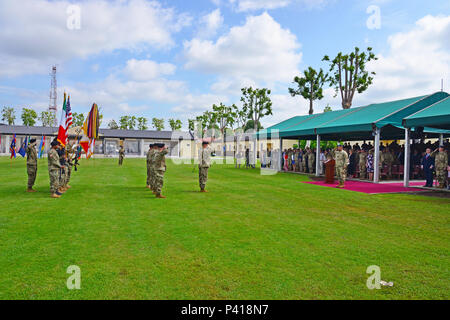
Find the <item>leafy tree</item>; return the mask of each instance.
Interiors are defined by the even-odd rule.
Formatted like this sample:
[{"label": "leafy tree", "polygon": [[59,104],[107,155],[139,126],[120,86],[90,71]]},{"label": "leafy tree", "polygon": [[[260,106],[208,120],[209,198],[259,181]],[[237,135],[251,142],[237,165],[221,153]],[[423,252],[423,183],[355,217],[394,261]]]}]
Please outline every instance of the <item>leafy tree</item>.
[{"label": "leafy tree", "polygon": [[272,102],[269,96],[271,94],[271,90],[267,89],[268,88],[258,89],[259,88],[254,89],[251,87],[241,89],[242,93],[241,100],[243,104],[243,110],[247,116],[248,119],[253,120],[254,128],[255,132],[258,128],[258,125],[261,119],[265,116],[272,115]]},{"label": "leafy tree", "polygon": [[326,112],[331,112],[332,110],[331,106],[330,106],[328,103],[326,107],[325,107],[323,112],[325,113]]},{"label": "leafy tree", "polygon": [[236,119],[235,123],[237,124],[238,128],[244,128],[248,118],[248,116],[244,110],[243,109],[239,109],[236,105],[233,105],[234,111],[234,112],[236,115]]},{"label": "leafy tree", "polygon": [[23,108],[22,111],[21,117],[22,121],[25,126],[34,126],[36,122],[36,120],[38,116],[35,110],[26,108]]},{"label": "leafy tree", "polygon": [[119,126],[115,120],[110,120],[110,122],[108,124],[108,128],[111,129],[119,129]]},{"label": "leafy tree", "polygon": [[181,129],[182,128],[182,124],[181,120],[177,119],[178,120],[173,119],[169,119],[169,124],[171,128],[172,131],[177,131]]},{"label": "leafy tree", "polygon": [[56,117],[54,113],[50,111],[42,111],[39,116],[38,119],[42,124],[42,126],[46,127],[50,127],[54,125],[56,122]]},{"label": "leafy tree", "polygon": [[137,120],[138,119],[134,116],[130,116],[129,118],[128,116],[128,130],[134,130],[136,126]]},{"label": "leafy tree", "polygon": [[[244,132],[246,132],[247,131],[255,128],[254,121],[252,120],[248,120],[244,128]],[[259,121],[258,121],[257,125],[257,129],[258,131],[263,129],[263,127]]]},{"label": "leafy tree", "polygon": [[73,122],[74,126],[83,126],[85,119],[84,114],[75,112],[74,114],[73,112]]},{"label": "leafy tree", "polygon": [[188,128],[190,131],[194,131],[195,127],[195,121],[197,120],[189,119],[188,120]]},{"label": "leafy tree", "polygon": [[235,121],[236,115],[234,111],[236,107],[235,105],[229,106],[227,106],[222,103],[218,104],[220,105],[213,105],[213,112],[216,114],[214,115],[216,120],[223,139],[223,147],[225,150],[226,146],[226,129],[228,128],[232,128],[233,125]]},{"label": "leafy tree", "polygon": [[144,117],[139,117],[137,118],[138,126],[138,130],[142,130],[141,131],[149,129],[148,128],[148,119]]},{"label": "leafy tree", "polygon": [[122,130],[127,130],[129,125],[129,122],[131,117],[129,116],[121,116],[119,120],[119,128]]},{"label": "leafy tree", "polygon": [[165,128],[164,125],[164,119],[160,118],[162,119],[157,118],[153,118],[152,121],[153,128],[157,130],[157,131],[161,131]]},{"label": "leafy tree", "polygon": [[209,111],[205,111],[201,116],[197,117],[197,121],[199,121],[202,123],[203,129],[213,129],[218,128],[217,123],[216,113]]},{"label": "leafy tree", "polygon": [[340,51],[335,58],[331,60],[329,56],[324,56],[323,61],[328,61],[330,64],[330,72],[333,72],[333,76],[329,78],[330,85],[335,87],[336,91],[336,96],[340,91],[343,109],[349,109],[352,105],[355,92],[362,93],[367,90],[369,86],[373,83],[373,77],[377,73],[366,71],[366,63],[378,59],[372,51],[372,48],[367,48],[367,52],[360,52],[360,48],[356,47],[353,53],[347,54],[343,54]]},{"label": "leafy tree", "polygon": [[14,108],[10,107],[4,107],[2,110],[1,114],[2,116],[2,121],[6,121],[8,124],[9,125],[14,125],[16,117]]},{"label": "leafy tree", "polygon": [[318,72],[310,66],[307,70],[304,71],[304,77],[295,77],[293,82],[297,84],[297,89],[289,88],[289,92],[293,98],[294,96],[301,95],[305,99],[309,100],[310,105],[309,114],[311,115],[314,113],[313,104],[315,100],[320,100],[324,97],[323,92],[323,86],[327,81],[328,75],[324,73],[322,69]]}]

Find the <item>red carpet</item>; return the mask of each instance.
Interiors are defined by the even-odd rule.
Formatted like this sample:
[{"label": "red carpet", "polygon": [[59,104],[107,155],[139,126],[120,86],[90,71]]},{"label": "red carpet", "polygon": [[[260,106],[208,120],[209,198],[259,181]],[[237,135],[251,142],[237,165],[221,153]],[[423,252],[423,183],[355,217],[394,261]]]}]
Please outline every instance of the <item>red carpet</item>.
[{"label": "red carpet", "polygon": [[[416,188],[405,188],[402,183],[382,183],[378,184],[366,182],[352,181],[347,181],[345,186],[344,190],[354,191],[369,194],[392,193],[412,192],[416,192],[419,190]],[[303,182],[305,183],[322,186],[329,187],[335,187],[338,185],[338,181],[334,184],[326,184],[322,181],[311,181],[309,182]],[[422,182],[411,182],[410,185],[413,186],[422,186],[425,184]]]}]

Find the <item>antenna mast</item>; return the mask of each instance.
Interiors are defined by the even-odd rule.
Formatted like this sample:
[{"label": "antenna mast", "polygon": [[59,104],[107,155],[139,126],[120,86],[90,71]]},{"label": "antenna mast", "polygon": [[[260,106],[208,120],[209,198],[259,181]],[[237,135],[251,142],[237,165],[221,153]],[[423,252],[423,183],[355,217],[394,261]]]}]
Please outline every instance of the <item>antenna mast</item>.
[{"label": "antenna mast", "polygon": [[55,64],[52,68],[51,77],[51,86],[50,93],[49,98],[50,96],[49,108],[49,112],[53,113],[54,117],[54,123],[51,125],[57,126],[56,122],[57,102],[57,82],[56,78],[57,68]]}]

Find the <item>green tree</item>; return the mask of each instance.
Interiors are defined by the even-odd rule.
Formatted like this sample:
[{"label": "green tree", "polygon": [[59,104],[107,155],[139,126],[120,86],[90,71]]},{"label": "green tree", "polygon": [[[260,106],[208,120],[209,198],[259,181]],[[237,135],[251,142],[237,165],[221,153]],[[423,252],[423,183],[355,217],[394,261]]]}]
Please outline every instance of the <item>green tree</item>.
[{"label": "green tree", "polygon": [[119,129],[119,126],[115,120],[110,120],[108,124],[108,128],[111,129]]},{"label": "green tree", "polygon": [[22,111],[21,117],[22,121],[25,126],[34,126],[36,122],[36,120],[38,116],[35,110],[27,108],[23,108]]},{"label": "green tree", "polygon": [[246,124],[248,119],[248,115],[246,114],[245,110],[241,109],[235,105],[233,103],[234,112],[236,115],[235,123],[237,124],[237,127],[243,129]]},{"label": "green tree", "polygon": [[215,114],[216,121],[217,123],[223,139],[223,147],[225,150],[226,146],[226,130],[227,128],[231,129],[232,128],[235,121],[236,115],[234,111],[236,107],[234,104],[231,106],[227,106],[222,103],[218,104],[220,105],[213,105],[213,111]]},{"label": "green tree", "polygon": [[304,99],[309,100],[310,106],[309,113],[311,116],[314,112],[313,104],[315,100],[320,100],[324,97],[323,92],[323,86],[327,81],[328,75],[324,73],[322,69],[318,72],[311,67],[304,71],[304,77],[300,77],[296,76],[293,82],[297,84],[297,89],[289,88],[289,92],[293,98],[298,95],[301,95]]},{"label": "green tree", "polygon": [[144,117],[139,117],[137,118],[138,126],[138,130],[142,130],[141,131],[149,129],[148,128],[148,119]]},{"label": "green tree", "polygon": [[335,87],[336,95],[340,92],[343,109],[349,109],[352,105],[355,92],[362,93],[367,90],[369,86],[373,84],[373,77],[377,73],[366,71],[366,63],[378,59],[372,51],[372,48],[367,48],[367,52],[360,52],[360,48],[356,47],[353,53],[347,54],[343,54],[340,51],[335,58],[331,60],[329,56],[325,56],[322,60],[330,63],[330,72],[334,73],[328,80],[331,86]]},{"label": "green tree", "polygon": [[85,119],[84,114],[75,112],[74,114],[73,112],[73,122],[74,126],[83,126]]},{"label": "green tree", "polygon": [[331,106],[330,106],[328,103],[326,107],[325,107],[323,112],[325,113],[326,112],[331,112],[332,110]]},{"label": "green tree", "polygon": [[[247,131],[255,128],[255,125],[253,120],[248,120],[244,128],[244,132],[246,132]],[[257,129],[258,131],[263,129],[263,127],[259,121],[258,121],[257,125]]]},{"label": "green tree", "polygon": [[134,130],[136,126],[137,122],[137,118],[134,116],[129,116],[128,119],[128,130]]},{"label": "green tree", "polygon": [[4,121],[8,123],[8,125],[14,125],[16,117],[14,108],[10,107],[3,107],[1,114],[2,116],[2,121]]},{"label": "green tree", "polygon": [[119,120],[119,128],[122,130],[127,130],[129,125],[130,119],[132,117],[128,116],[121,116]]},{"label": "green tree", "polygon": [[153,118],[152,121],[153,128],[158,131],[162,131],[165,128],[164,123],[164,119],[160,118],[162,119],[157,118]]},{"label": "green tree", "polygon": [[42,126],[46,127],[50,127],[54,125],[56,122],[56,117],[54,113],[50,111],[42,111],[39,116],[38,119],[42,124]]},{"label": "green tree", "polygon": [[178,120],[173,119],[169,119],[169,126],[170,126],[172,131],[177,131],[181,129],[182,128],[182,124],[181,120],[177,119]]},{"label": "green tree", "polygon": [[195,127],[195,121],[197,120],[189,119],[188,120],[188,128],[190,131],[194,131]]},{"label": "green tree", "polygon": [[242,93],[241,100],[243,104],[243,109],[249,120],[253,120],[254,128],[253,128],[256,132],[258,129],[258,125],[263,117],[268,116],[273,114],[272,109],[272,102],[269,96],[271,94],[271,90],[267,89],[268,88],[258,89],[259,88],[254,89],[251,87],[241,89]]}]

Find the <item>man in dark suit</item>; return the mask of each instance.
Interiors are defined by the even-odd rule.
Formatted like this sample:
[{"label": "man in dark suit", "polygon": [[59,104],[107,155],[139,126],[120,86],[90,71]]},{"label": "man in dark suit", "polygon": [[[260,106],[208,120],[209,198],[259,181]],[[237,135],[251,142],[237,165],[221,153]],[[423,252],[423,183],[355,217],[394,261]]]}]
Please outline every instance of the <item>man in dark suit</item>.
[{"label": "man in dark suit", "polygon": [[426,179],[426,185],[423,187],[433,187],[433,172],[435,165],[434,159],[431,155],[431,149],[427,147],[425,156],[422,159],[422,168],[424,171]]}]

